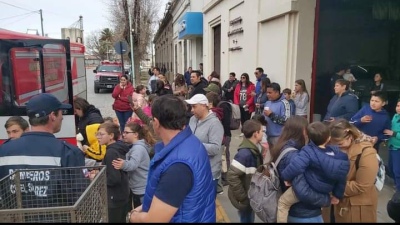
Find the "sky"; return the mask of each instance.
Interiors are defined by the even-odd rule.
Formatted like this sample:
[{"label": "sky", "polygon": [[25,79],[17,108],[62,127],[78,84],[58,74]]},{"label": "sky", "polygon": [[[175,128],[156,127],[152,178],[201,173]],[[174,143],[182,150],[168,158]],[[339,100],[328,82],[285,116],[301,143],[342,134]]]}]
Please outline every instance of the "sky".
[{"label": "sky", "polygon": [[[83,17],[83,22],[84,36],[88,35],[93,31],[105,28],[110,27],[109,17],[108,2],[111,0],[0,0],[0,28],[26,33],[28,29],[37,29],[41,35],[41,29],[40,16],[38,12],[31,12],[42,9],[43,13],[43,23],[44,33],[53,38],[61,38],[61,28],[75,27],[74,25],[79,26],[77,22],[81,14]],[[161,4],[162,6],[159,12],[160,18],[162,18],[167,0],[161,0]]]}]

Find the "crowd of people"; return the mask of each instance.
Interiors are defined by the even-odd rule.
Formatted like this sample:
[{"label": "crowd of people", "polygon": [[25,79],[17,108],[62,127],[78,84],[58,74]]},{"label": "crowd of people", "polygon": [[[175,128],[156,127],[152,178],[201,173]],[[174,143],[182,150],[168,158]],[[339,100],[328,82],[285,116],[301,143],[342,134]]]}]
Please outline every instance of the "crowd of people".
[{"label": "crowd of people", "polygon": [[[63,167],[97,165],[106,165],[109,222],[216,222],[216,208],[215,201],[217,194],[223,192],[223,186],[228,185],[228,196],[233,206],[238,209],[240,223],[254,222],[256,217],[247,194],[252,176],[259,166],[279,160],[278,170],[282,193],[278,203],[278,222],[377,222],[378,191],[375,184],[380,167],[377,155],[381,143],[388,141],[390,155],[387,174],[395,180],[397,194],[400,190],[400,159],[398,153],[400,146],[400,100],[397,104],[395,116],[391,119],[385,109],[386,95],[378,90],[371,92],[369,103],[358,109],[357,97],[350,91],[350,80],[334,78],[332,87],[334,92],[323,121],[308,122],[308,105],[310,97],[303,79],[296,80],[293,91],[289,88],[283,88],[266,75],[262,67],[256,67],[254,74],[256,82],[252,83],[248,73],[242,73],[239,80],[233,71],[222,85],[220,75],[214,71],[206,78],[201,70],[193,70],[190,66],[185,74],[175,74],[172,85],[158,67],[149,72],[150,77],[147,85],[133,86],[124,74],[112,94],[116,118],[103,118],[100,111],[86,100],[76,97],[73,106],[61,103],[52,94],[40,94],[32,98],[26,105],[31,129],[22,117],[12,117],[4,124],[10,139],[0,147],[0,177],[8,175],[10,169],[39,168],[37,157],[54,156],[53,164],[45,165]],[[54,134],[61,130],[62,110],[73,107],[77,118],[77,147],[55,138]],[[230,161],[231,123],[235,106],[239,108],[241,117],[240,136],[244,138]],[[400,206],[398,194],[388,203],[388,213],[395,220],[396,209]],[[39,150],[26,152],[27,144]]]}]

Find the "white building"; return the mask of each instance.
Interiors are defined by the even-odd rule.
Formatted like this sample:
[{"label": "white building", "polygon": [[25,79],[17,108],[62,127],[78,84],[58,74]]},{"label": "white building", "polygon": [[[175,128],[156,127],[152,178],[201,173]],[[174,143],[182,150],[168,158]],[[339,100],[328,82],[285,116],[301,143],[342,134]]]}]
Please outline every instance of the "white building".
[{"label": "white building", "polygon": [[183,74],[189,66],[195,69],[199,69],[199,65],[203,60],[203,13],[202,15],[203,2],[196,0],[177,0],[172,4],[176,4],[171,13],[173,17],[173,34],[174,56],[174,72]]},{"label": "white building", "polygon": [[[306,79],[309,88],[311,84],[310,77],[312,69],[311,65],[313,45],[315,0],[296,1],[290,0],[232,0],[226,1],[206,0],[203,10],[204,14],[204,68],[205,74],[209,74],[214,70],[220,72],[222,81],[228,80],[229,72],[234,72],[239,76],[244,72],[248,73],[253,81],[255,81],[254,72],[256,67],[262,67],[271,79],[285,87],[293,87],[295,79]],[[301,25],[301,32],[298,31]]]},{"label": "white building", "polygon": [[[324,115],[331,96],[332,88],[329,83],[330,77],[336,72],[335,67],[340,64],[349,65],[358,80],[355,84],[361,91],[366,89],[365,84],[372,83],[374,74],[379,71],[383,72],[388,85],[389,104],[387,108],[390,113],[394,112],[396,102],[400,92],[400,33],[396,31],[400,23],[400,1],[383,1],[378,4],[361,0],[204,0],[203,11],[204,15],[203,22],[203,56],[204,74],[210,74],[213,70],[220,72],[222,82],[228,79],[229,72],[235,72],[238,78],[244,72],[249,74],[253,82],[255,82],[254,72],[256,67],[262,67],[272,82],[278,82],[282,88],[294,88],[295,79],[303,79],[310,94],[310,115],[317,114]],[[366,83],[360,81],[365,79]]]},{"label": "white building", "polygon": [[351,87],[360,93],[364,92],[376,73],[382,73],[387,84],[389,104],[386,108],[392,115],[395,111],[395,106],[400,93],[400,33],[397,29],[400,25],[400,1],[394,0],[380,1],[350,0],[179,0],[172,0],[169,12],[164,19],[165,26],[157,33],[166,40],[159,39],[159,44],[168,47],[168,54],[161,54],[160,47],[156,48],[156,63],[171,62],[174,73],[184,73],[188,66],[198,69],[198,64],[203,63],[203,71],[205,76],[216,70],[221,76],[221,82],[227,80],[230,72],[235,72],[238,78],[244,72],[249,74],[253,82],[255,82],[254,72],[256,67],[262,67],[271,80],[280,84],[282,90],[287,87],[293,90],[296,79],[303,79],[310,94],[310,119],[315,113],[324,116],[333,91],[330,85],[330,78],[335,72],[337,65],[347,64],[358,81]]}]

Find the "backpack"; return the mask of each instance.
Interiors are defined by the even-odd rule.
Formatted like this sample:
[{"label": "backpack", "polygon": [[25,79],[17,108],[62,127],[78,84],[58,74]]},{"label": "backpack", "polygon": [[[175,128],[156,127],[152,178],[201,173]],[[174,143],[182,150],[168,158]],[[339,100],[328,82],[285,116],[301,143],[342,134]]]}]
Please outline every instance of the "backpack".
[{"label": "backpack", "polygon": [[230,128],[230,130],[235,130],[239,129],[241,121],[241,115],[239,105],[233,104],[232,102],[226,101],[220,101],[220,104],[219,102],[218,106],[223,103],[228,103],[230,105],[231,111]]},{"label": "backpack", "polygon": [[279,198],[281,194],[280,182],[277,167],[280,161],[288,152],[298,150],[292,147],[284,149],[275,162],[266,163],[258,167],[254,175],[252,176],[248,193],[248,197],[250,201],[250,205],[253,210],[258,217],[264,222],[269,223],[277,223],[277,207]]},{"label": "backpack", "polygon": [[[379,167],[378,169],[378,173],[376,177],[375,184],[376,189],[379,191],[380,191],[383,189],[385,177],[385,166],[383,161],[377,152],[376,155],[378,162]],[[355,162],[356,170],[357,171],[359,167],[359,162],[362,154],[365,149],[369,147],[364,147],[359,155],[358,154]]]}]

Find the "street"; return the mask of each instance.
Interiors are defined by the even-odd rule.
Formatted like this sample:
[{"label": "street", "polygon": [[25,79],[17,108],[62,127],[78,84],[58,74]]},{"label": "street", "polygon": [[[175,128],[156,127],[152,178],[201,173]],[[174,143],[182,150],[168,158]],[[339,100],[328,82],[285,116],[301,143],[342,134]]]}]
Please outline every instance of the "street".
[{"label": "street", "polygon": [[[111,96],[111,91],[102,90],[97,94],[94,93],[93,84],[94,72],[93,74],[92,69],[87,69],[87,95],[89,103],[95,105],[101,112],[103,117],[110,116],[115,118],[115,114],[112,108],[113,99]],[[233,207],[228,198],[228,186],[225,186],[223,194],[217,196],[217,200],[218,200],[221,206],[219,209],[219,214],[216,218],[220,218],[218,222],[240,222],[237,210]],[[388,201],[392,196],[394,192],[393,182],[387,175],[385,181],[385,186],[381,192],[379,192],[378,217],[378,222],[394,222],[388,216],[386,210],[386,205]],[[239,130],[232,131],[232,138],[230,150],[231,161],[232,160],[242,139],[239,135],[240,134]],[[380,154],[384,161],[387,162],[387,152],[386,148],[381,150]],[[141,83],[146,84],[146,80],[149,76],[146,76]],[[256,222],[262,222],[257,217],[256,218]]]}]

